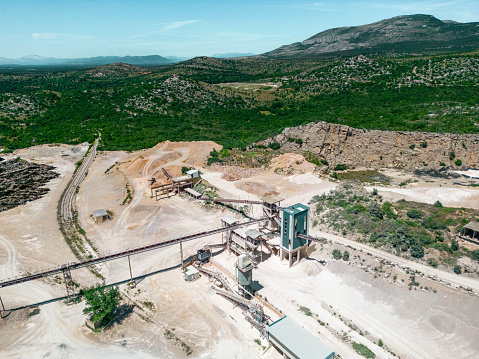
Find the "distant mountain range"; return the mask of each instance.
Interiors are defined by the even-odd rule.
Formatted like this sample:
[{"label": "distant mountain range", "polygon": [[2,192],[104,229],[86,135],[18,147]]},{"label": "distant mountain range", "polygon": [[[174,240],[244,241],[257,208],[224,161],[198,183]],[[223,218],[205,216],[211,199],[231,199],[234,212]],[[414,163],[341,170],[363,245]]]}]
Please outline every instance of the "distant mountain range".
[{"label": "distant mountain range", "polygon": [[73,59],[63,58],[45,57],[34,55],[30,55],[16,59],[11,59],[0,57],[0,65],[25,66],[73,66],[80,67],[99,66],[114,63],[123,63],[140,66],[159,66],[185,60],[184,59],[172,57],[168,58],[157,55],[141,56],[126,56],[122,57],[118,56],[103,56],[87,58],[75,58]]},{"label": "distant mountain range", "polygon": [[[158,55],[140,56],[126,56],[122,57],[118,56],[102,56],[87,58],[66,58],[44,57],[36,55],[30,55],[15,59],[0,57],[0,66],[60,66],[87,67],[100,66],[115,63],[122,63],[139,66],[160,66],[185,61],[191,59],[191,57],[185,57],[167,56],[163,57]],[[226,58],[245,57],[255,55],[251,53],[238,53],[221,53],[212,55],[212,57],[219,58]]]},{"label": "distant mountain range", "polygon": [[247,57],[255,55],[256,54],[250,53],[244,53],[233,52],[229,53],[218,53],[211,56],[211,57],[218,58],[232,58],[243,57]]},{"label": "distant mountain range", "polygon": [[452,21],[442,21],[430,15],[404,15],[361,26],[335,28],[321,32],[303,41],[280,47],[272,51],[256,56],[258,58],[292,58],[348,56],[371,53],[382,53],[389,52],[401,54],[424,54],[473,51],[479,49],[479,22],[469,23],[460,23]]}]

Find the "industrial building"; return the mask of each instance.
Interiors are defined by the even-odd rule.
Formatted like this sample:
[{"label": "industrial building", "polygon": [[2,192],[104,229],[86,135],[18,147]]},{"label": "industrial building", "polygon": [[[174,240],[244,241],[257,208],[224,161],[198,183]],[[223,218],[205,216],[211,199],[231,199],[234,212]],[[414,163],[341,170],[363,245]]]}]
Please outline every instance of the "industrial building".
[{"label": "industrial building", "polygon": [[280,256],[281,260],[285,259],[289,259],[289,266],[291,267],[295,258],[298,263],[302,252],[305,257],[307,255],[308,239],[309,239],[308,232],[308,221],[309,207],[299,203],[291,206],[281,209],[281,235]]},{"label": "industrial building", "polygon": [[284,317],[275,322],[268,327],[268,342],[283,354],[283,358],[294,359],[331,359],[335,358],[335,352],[328,347],[319,339],[313,335],[287,316]]}]

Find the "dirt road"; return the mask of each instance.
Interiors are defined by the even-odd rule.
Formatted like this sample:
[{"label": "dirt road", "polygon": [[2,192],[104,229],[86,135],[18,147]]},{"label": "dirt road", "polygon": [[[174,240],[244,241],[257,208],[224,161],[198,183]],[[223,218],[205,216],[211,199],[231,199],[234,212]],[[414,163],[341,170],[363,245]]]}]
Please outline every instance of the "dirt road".
[{"label": "dirt road", "polygon": [[471,288],[475,294],[479,296],[479,281],[475,279],[459,275],[421,264],[392,254],[379,249],[374,248],[330,233],[319,231],[313,229],[311,233],[316,236],[325,238],[344,245],[348,245],[354,248],[365,252],[389,261],[403,268],[408,268],[423,273],[431,278],[456,289],[460,287],[467,288]]}]

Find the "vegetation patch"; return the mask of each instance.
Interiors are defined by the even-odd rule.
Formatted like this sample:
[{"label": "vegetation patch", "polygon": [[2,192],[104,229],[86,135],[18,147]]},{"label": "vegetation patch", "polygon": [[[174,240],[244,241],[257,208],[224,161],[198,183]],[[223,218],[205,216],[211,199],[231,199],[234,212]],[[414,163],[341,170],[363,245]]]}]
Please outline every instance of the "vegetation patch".
[{"label": "vegetation patch", "polygon": [[[381,197],[372,193],[368,193],[365,189],[355,182],[342,182],[333,192],[319,196],[314,196],[310,202],[313,206],[313,224],[326,226],[332,230],[344,234],[354,234],[359,236],[360,240],[376,247],[383,247],[398,255],[407,254],[418,259],[424,257],[427,249],[432,248],[438,250],[444,263],[454,263],[459,256],[466,255],[474,259],[475,252],[462,249],[454,239],[457,233],[462,233],[464,225],[470,221],[479,218],[479,211],[472,209],[443,207],[441,203],[437,201],[434,205],[401,200],[395,203],[383,201]],[[339,250],[335,250],[332,255],[336,259],[345,258]]]},{"label": "vegetation patch", "polygon": [[376,357],[374,353],[366,346],[362,344],[356,342],[352,342],[353,349],[359,354],[364,357],[370,359],[372,359]]},{"label": "vegetation patch", "polygon": [[385,185],[390,185],[390,179],[387,175],[382,174],[376,170],[365,170],[363,171],[351,171],[341,172],[336,175],[338,180],[356,180],[362,183],[379,183]]}]

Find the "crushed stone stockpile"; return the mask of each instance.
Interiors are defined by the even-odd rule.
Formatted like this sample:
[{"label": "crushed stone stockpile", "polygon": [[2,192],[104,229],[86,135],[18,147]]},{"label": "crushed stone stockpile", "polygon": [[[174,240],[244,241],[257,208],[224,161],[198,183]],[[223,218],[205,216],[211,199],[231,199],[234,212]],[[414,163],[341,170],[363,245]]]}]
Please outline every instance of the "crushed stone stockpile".
[{"label": "crushed stone stockpile", "polygon": [[53,171],[54,167],[46,165],[29,162],[18,159],[14,159],[0,162],[0,212],[8,210],[40,198],[50,190],[41,186],[52,180],[60,175]]}]

